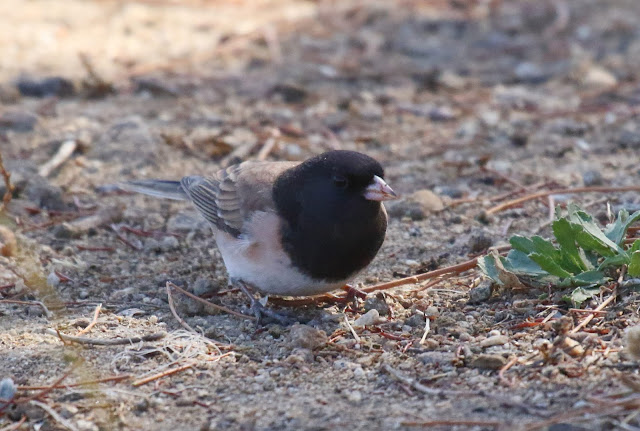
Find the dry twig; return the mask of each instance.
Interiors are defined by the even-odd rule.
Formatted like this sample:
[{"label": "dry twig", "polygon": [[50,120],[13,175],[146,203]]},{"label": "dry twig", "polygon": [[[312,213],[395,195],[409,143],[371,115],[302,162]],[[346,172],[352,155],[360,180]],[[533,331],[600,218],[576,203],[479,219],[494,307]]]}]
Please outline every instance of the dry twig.
[{"label": "dry twig", "polygon": [[179,316],[175,308],[173,299],[171,293],[171,285],[174,283],[167,282],[165,287],[168,299],[168,304],[171,312],[181,326],[190,332],[198,334],[190,325]]},{"label": "dry twig", "polygon": [[85,381],[76,383],[62,384],[56,384],[49,386],[19,386],[16,388],[20,391],[45,390],[58,389],[64,389],[73,387],[77,387],[109,382],[117,382],[130,379],[132,377],[129,375],[123,375],[119,376],[115,376],[99,379],[89,381]]},{"label": "dry twig", "polygon": [[265,140],[256,157],[257,160],[262,161],[266,160],[266,159],[274,148],[278,141],[281,135],[280,131],[274,127],[271,131],[271,135]]},{"label": "dry twig", "polygon": [[585,317],[579,324],[570,331],[571,334],[577,333],[591,321],[595,317],[596,313],[602,310],[609,304],[617,297],[617,292],[618,291],[614,290],[611,295],[596,308],[594,312]]},{"label": "dry twig", "polygon": [[[393,288],[409,284],[415,283],[449,274],[459,274],[475,268],[477,263],[477,257],[468,261],[455,265],[424,273],[399,279],[360,289],[362,292],[369,293]],[[319,295],[307,298],[303,298],[290,300],[281,298],[269,298],[273,302],[281,305],[292,306],[298,306],[322,303],[327,302],[344,302],[346,295],[337,295],[329,293],[330,294]],[[430,287],[438,283],[429,285]],[[426,289],[426,287],[420,290]]]},{"label": "dry twig", "polygon": [[254,316],[247,315],[230,309],[226,307],[212,303],[189,292],[185,290],[171,282],[167,282],[167,285],[192,299],[193,299],[206,305],[230,314],[247,319],[255,320]]},{"label": "dry twig", "polygon": [[597,192],[608,193],[613,192],[617,192],[640,191],[640,186],[607,187],[605,186],[593,186],[591,187],[584,187],[561,189],[557,189],[537,192],[499,204],[487,210],[485,214],[489,215],[494,214],[521,204],[528,201],[552,195],[565,194],[571,194]]},{"label": "dry twig", "polygon": [[33,400],[29,403],[36,406],[44,410],[58,423],[65,428],[71,431],[77,431],[78,429],[70,422],[59,414],[49,406],[41,402]]},{"label": "dry twig", "polygon": [[197,363],[193,362],[189,363],[181,366],[166,370],[160,373],[141,379],[135,381],[131,384],[135,387],[141,386],[155,380],[171,375],[175,374],[193,367]]},{"label": "dry twig", "polygon": [[383,364],[382,369],[386,372],[392,377],[396,380],[421,392],[425,394],[438,396],[445,395],[451,395],[456,396],[465,395],[469,395],[469,393],[461,391],[450,390],[440,389],[433,389],[426,386],[422,384],[415,379],[404,375],[387,364]]},{"label": "dry twig", "polygon": [[518,356],[514,357],[506,364],[501,368],[498,374],[499,379],[505,386],[509,387],[513,386],[513,380],[510,380],[505,377],[505,372],[518,362]]},{"label": "dry twig", "polygon": [[138,337],[111,339],[98,339],[83,337],[72,336],[60,333],[60,332],[53,329],[47,328],[44,332],[50,335],[57,336],[63,341],[73,342],[83,344],[109,346],[131,344],[142,342],[153,341],[158,340],[166,336],[166,333],[159,333],[146,335]]},{"label": "dry twig", "polygon": [[92,321],[83,329],[79,331],[77,335],[81,335],[87,333],[97,324],[97,320],[102,307],[102,303],[101,303],[96,306],[93,317]]},{"label": "dry twig", "polygon": [[74,138],[63,142],[54,156],[40,167],[38,171],[39,175],[43,177],[47,177],[55,170],[67,161],[71,156],[77,147],[77,142]]}]

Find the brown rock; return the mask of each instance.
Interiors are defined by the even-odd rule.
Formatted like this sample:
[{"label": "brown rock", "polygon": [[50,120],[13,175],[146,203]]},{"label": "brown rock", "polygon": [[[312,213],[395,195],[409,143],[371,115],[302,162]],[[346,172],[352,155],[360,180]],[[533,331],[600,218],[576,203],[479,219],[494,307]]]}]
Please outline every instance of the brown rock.
[{"label": "brown rock", "polygon": [[0,226],[0,255],[6,257],[10,257],[16,255],[17,251],[17,242],[16,238],[14,234],[10,229],[5,226]]},{"label": "brown rock", "polygon": [[308,349],[312,349],[318,348],[326,344],[328,340],[327,334],[323,331],[304,324],[295,324],[290,329],[288,338],[291,345],[297,347]]},{"label": "brown rock", "polygon": [[473,361],[471,365],[474,369],[475,368],[490,370],[497,370],[503,367],[507,362],[506,358],[500,355],[492,354],[479,354]]}]

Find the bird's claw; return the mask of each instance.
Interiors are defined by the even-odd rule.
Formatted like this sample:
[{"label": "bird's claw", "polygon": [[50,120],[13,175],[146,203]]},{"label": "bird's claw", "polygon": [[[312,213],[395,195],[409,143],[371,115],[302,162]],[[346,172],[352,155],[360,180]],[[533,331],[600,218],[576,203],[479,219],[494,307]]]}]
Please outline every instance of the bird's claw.
[{"label": "bird's claw", "polygon": [[264,297],[264,303],[253,296],[244,282],[240,281],[236,281],[235,283],[240,289],[250,300],[250,310],[256,318],[256,326],[263,326],[265,318],[268,318],[284,326],[288,326],[295,322],[287,317],[269,309],[266,305],[268,298]]}]

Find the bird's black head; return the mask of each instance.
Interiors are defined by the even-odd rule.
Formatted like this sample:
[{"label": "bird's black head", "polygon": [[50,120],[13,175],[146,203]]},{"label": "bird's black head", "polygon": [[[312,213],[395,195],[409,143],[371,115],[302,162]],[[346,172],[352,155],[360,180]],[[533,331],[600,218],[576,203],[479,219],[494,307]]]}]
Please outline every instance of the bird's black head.
[{"label": "bird's black head", "polygon": [[383,241],[386,229],[386,217],[380,201],[396,198],[396,194],[384,181],[384,172],[382,166],[369,156],[354,151],[331,151],[312,158],[283,173],[274,184],[274,200],[279,213],[287,221],[283,231],[283,243],[293,261],[315,278],[330,279],[341,279],[362,269],[375,255]]}]

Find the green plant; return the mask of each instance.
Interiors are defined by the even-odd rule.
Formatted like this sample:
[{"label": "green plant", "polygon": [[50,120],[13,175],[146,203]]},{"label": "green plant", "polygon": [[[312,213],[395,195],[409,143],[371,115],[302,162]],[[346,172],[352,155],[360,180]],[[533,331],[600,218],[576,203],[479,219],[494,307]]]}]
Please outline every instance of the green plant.
[{"label": "green plant", "polygon": [[575,205],[570,204],[566,215],[562,217],[560,208],[556,208],[556,220],[551,224],[556,244],[539,236],[527,237],[516,235],[510,238],[511,249],[505,258],[495,253],[482,257],[478,261],[478,265],[484,274],[502,286],[522,285],[539,287],[549,285],[561,288],[576,287],[570,297],[571,301],[579,305],[594,294],[599,292],[599,287],[610,280],[614,272],[624,265],[628,265],[627,274],[632,277],[640,277],[640,239],[636,240],[629,248],[625,249],[625,240],[629,226],[640,219],[640,210],[631,215],[625,210],[621,210],[615,220],[602,229],[595,223],[590,215]]}]

